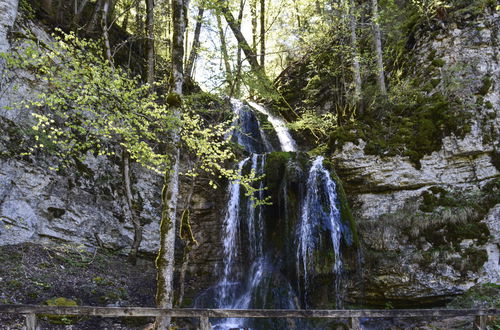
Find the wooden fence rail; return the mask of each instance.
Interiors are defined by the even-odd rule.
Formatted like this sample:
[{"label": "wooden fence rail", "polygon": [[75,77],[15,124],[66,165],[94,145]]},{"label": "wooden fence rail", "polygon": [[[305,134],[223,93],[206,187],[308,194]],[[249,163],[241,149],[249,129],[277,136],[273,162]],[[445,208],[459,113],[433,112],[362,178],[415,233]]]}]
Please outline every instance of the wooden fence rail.
[{"label": "wooden fence rail", "polygon": [[351,329],[361,329],[359,318],[394,318],[417,317],[452,317],[475,316],[477,329],[486,329],[487,316],[495,316],[500,315],[500,309],[404,309],[382,310],[306,310],[264,309],[242,310],[216,309],[191,309],[187,308],[177,309],[164,309],[141,307],[105,307],[83,306],[51,306],[29,305],[0,305],[0,313],[21,314],[26,315],[26,330],[37,330],[36,314],[69,315],[113,317],[154,317],[162,315],[180,318],[200,318],[200,329],[205,330],[210,328],[209,318],[348,318]]}]

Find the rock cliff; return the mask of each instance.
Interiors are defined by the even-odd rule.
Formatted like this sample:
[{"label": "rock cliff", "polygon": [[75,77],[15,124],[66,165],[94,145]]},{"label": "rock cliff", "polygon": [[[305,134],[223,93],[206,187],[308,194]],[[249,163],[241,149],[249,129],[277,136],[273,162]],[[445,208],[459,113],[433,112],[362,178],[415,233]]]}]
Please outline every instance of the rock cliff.
[{"label": "rock cliff", "polygon": [[[470,132],[463,137],[452,135],[444,138],[441,149],[422,157],[419,169],[408,157],[371,155],[365,152],[366,142],[360,139],[357,143],[348,142],[332,157],[339,175],[344,181],[364,244],[364,289],[367,303],[380,303],[387,300],[402,304],[436,304],[462,292],[477,283],[500,283],[499,247],[500,199],[499,181],[500,93],[500,59],[498,49],[500,34],[500,16],[497,12],[479,19],[457,24],[453,23],[435,33],[420,36],[417,45],[417,66],[430,67],[429,53],[439,60],[440,69],[432,73],[427,79],[439,82],[430,93],[438,91],[446,78],[459,81],[456,86],[464,101],[465,109],[470,115]],[[363,296],[358,288],[354,287],[350,290],[353,301]]]}]

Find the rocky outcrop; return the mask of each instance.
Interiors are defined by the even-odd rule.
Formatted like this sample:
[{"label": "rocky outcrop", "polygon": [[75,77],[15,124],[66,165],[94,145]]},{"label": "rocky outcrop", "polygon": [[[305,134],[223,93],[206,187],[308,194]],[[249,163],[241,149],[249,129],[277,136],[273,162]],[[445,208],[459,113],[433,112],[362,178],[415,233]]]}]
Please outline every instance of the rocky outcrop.
[{"label": "rocky outcrop", "polygon": [[10,48],[10,44],[8,38],[8,34],[10,30],[13,26],[16,19],[18,8],[18,0],[5,0],[0,3],[0,52],[5,52]]},{"label": "rocky outcrop", "polygon": [[[441,82],[435,86],[435,91],[444,88],[444,80],[456,79],[458,91],[463,97],[466,110],[470,115],[470,132],[462,138],[452,135],[445,138],[440,150],[424,156],[418,169],[407,157],[388,157],[366,154],[364,148],[366,143],[360,139],[357,144],[348,142],[333,157],[337,172],[343,180],[359,225],[364,248],[364,302],[379,304],[389,301],[396,305],[438,304],[460,294],[477,283],[500,283],[499,247],[500,199],[498,158],[500,130],[500,56],[498,50],[500,35],[500,13],[494,13],[479,20],[458,27],[452,24],[435,35],[421,38],[417,47],[419,66],[429,65],[429,53],[439,60],[440,69],[431,78]],[[360,289],[353,286],[350,292],[351,299],[360,301],[363,294]]]},{"label": "rocky outcrop", "polygon": [[[95,156],[88,153],[84,162],[75,161],[73,166],[59,170],[53,170],[61,164],[48,147],[31,155],[28,150],[34,142],[30,131],[33,120],[29,112],[20,102],[44,89],[30,72],[21,70],[14,71],[4,70],[0,61],[3,74],[0,78],[0,245],[10,245],[28,242],[59,246],[69,244],[91,250],[101,247],[128,254],[134,235],[133,227],[129,217],[122,177],[122,164],[121,153],[118,149],[115,156]],[[195,294],[216,282],[217,270],[221,263],[222,250],[220,237],[221,227],[221,214],[224,210],[225,189],[214,190],[209,188],[208,179],[196,179],[190,209],[191,225],[197,244],[189,253],[189,263],[186,270],[185,305],[190,305]],[[139,251],[151,257],[157,253],[159,238],[160,206],[163,177],[145,169],[137,164],[132,164],[131,175],[133,202],[143,228],[143,237]],[[23,47],[23,35],[31,35],[45,44],[52,39],[43,26],[22,18],[22,12],[14,25],[16,11],[12,1],[4,1],[0,6],[0,37],[1,51],[9,51],[12,45]],[[191,188],[191,178],[183,178],[178,209],[180,214],[187,207],[185,198]],[[178,238],[176,250],[177,269],[180,270],[185,251],[182,241]],[[22,37],[18,39],[6,37],[13,34]],[[220,181],[219,186],[223,187],[227,184]]]}]

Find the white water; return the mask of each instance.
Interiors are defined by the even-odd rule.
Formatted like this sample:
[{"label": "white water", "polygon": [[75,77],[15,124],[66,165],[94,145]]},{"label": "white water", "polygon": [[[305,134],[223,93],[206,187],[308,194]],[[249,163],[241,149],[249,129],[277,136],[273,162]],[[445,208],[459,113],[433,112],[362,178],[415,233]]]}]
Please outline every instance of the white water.
[{"label": "white water", "polygon": [[[301,220],[298,232],[297,266],[299,273],[302,273],[304,280],[304,291],[307,292],[308,287],[309,273],[314,264],[313,255],[318,247],[318,238],[321,228],[325,228],[329,231],[335,259],[333,266],[333,272],[337,275],[335,280],[339,279],[342,271],[342,263],[340,249],[340,244],[342,233],[342,228],[340,215],[340,211],[337,205],[336,183],[331,179],[329,171],[323,167],[323,157],[319,156],[314,161],[309,171],[306,187],[306,196],[303,203]],[[325,207],[324,202],[328,205]]]},{"label": "white water", "polygon": [[270,123],[271,123],[275,130],[279,139],[282,151],[291,152],[296,152],[297,150],[296,142],[294,140],[291,136],[288,130],[284,121],[280,118],[273,115],[264,107],[256,103],[248,101],[248,104],[254,109],[266,115]]},{"label": "white water", "polygon": [[[234,290],[231,289],[235,284],[231,279],[233,271],[234,259],[235,261],[238,251],[237,246],[239,221],[240,199],[240,184],[238,179],[230,184],[229,191],[229,200],[225,218],[224,221],[224,269],[223,278],[219,284],[220,289],[219,304],[221,308],[228,308],[228,301],[231,301]],[[238,174],[241,174],[243,167],[250,158],[246,158],[238,164]]]},{"label": "white water", "polygon": [[[224,222],[225,233],[224,242],[224,271],[223,278],[219,285],[219,308],[240,309],[249,309],[254,291],[262,281],[265,267],[262,242],[264,228],[262,206],[256,206],[251,198],[247,198],[246,205],[247,217],[243,218],[240,213],[242,202],[240,196],[240,181],[234,181],[229,187],[229,201]],[[239,246],[238,241],[242,236],[241,227],[246,224],[248,237],[242,238],[248,245],[249,255],[251,266],[242,276],[238,276],[238,265],[236,261]],[[251,158],[247,158],[238,164],[238,172],[241,176],[244,165],[251,159],[251,170],[255,172],[257,176],[262,175],[265,162],[265,155],[253,154]],[[229,318],[216,325],[214,329],[231,329],[244,327],[245,319]],[[237,288],[244,284],[243,291],[239,294]],[[263,190],[257,193],[259,198],[263,198]],[[258,186],[263,188],[263,181]]]},{"label": "white water", "polygon": [[[247,151],[252,153],[265,152],[270,152],[274,150],[266,134],[249,106],[240,100],[236,99],[230,99],[232,109],[236,116],[232,123],[235,128],[232,133],[236,138],[237,143],[244,147]],[[252,127],[252,120],[254,125]]]}]

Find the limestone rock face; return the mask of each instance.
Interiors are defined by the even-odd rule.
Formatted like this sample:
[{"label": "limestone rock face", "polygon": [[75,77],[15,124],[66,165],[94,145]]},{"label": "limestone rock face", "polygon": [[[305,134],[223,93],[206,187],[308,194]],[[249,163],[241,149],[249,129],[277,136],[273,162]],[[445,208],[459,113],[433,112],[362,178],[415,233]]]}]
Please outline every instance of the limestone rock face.
[{"label": "limestone rock face", "polygon": [[[23,155],[34,141],[27,133],[33,123],[30,112],[23,107],[20,102],[42,90],[43,86],[29,72],[18,70],[14,72],[5,69],[0,59],[0,71],[7,74],[0,76],[0,246],[28,242],[56,245],[67,244],[79,245],[92,250],[99,246],[128,254],[134,235],[126,202],[121,171],[121,154],[119,149],[114,156],[96,156],[88,154],[84,162],[58,172],[49,169],[59,164],[47,149],[34,155]],[[194,294],[216,282],[217,270],[222,260],[222,249],[220,237],[222,216],[226,195],[225,189],[213,190],[209,187],[208,180],[198,179],[195,185],[190,208],[192,230],[198,244],[192,248],[186,273],[186,304],[191,304]],[[157,254],[159,243],[159,225],[161,217],[161,194],[164,177],[131,163],[131,182],[134,201],[143,229],[143,238],[139,250],[151,257]],[[13,46],[23,47],[23,39],[9,41],[7,31],[17,32],[21,35],[33,34],[42,43],[51,42],[51,37],[41,26],[23,18],[20,12],[16,22],[17,1],[2,1],[0,5],[0,52],[9,50]],[[191,180],[185,177],[181,181],[181,197],[178,207],[178,219],[186,206],[185,196],[189,195]],[[184,245],[179,238],[176,243],[176,269],[180,269],[184,252]],[[219,186],[224,187],[227,183],[221,182]]]},{"label": "limestone rock face", "polygon": [[[22,155],[33,142],[26,133],[34,120],[19,102],[37,93],[42,88],[29,72],[18,70],[14,72],[7,69],[0,79],[0,245],[4,245],[28,242],[52,244],[70,244],[82,245],[90,248],[100,245],[125,252],[130,248],[133,238],[133,228],[128,214],[121,175],[119,156],[107,157],[88,155],[85,162],[59,172],[48,169],[57,166],[57,161],[47,152],[40,152],[36,155],[26,156]],[[158,245],[162,177],[133,165],[132,172],[133,192],[143,229],[143,240],[139,250],[148,253],[156,253]],[[0,51],[8,51],[11,46],[7,37],[8,30],[17,31],[23,34],[32,34],[42,42],[49,42],[52,38],[39,26],[18,16],[16,24],[17,1],[3,1],[0,6]],[[22,40],[13,42],[22,47]]]},{"label": "limestone rock face", "polygon": [[0,52],[5,52],[10,48],[10,44],[8,40],[8,32],[13,26],[16,19],[18,8],[18,0],[5,0],[0,3]]},{"label": "limestone rock face", "polygon": [[[419,169],[405,157],[387,157],[364,154],[365,141],[359,140],[357,144],[349,142],[332,157],[337,171],[345,184],[364,244],[364,280],[365,302],[378,303],[389,300],[397,304],[433,304],[448,300],[477,283],[500,283],[499,246],[500,202],[498,186],[500,174],[498,161],[500,146],[500,57],[498,50],[500,35],[500,14],[497,12],[459,28],[455,25],[450,25],[436,36],[420,38],[417,45],[420,65],[428,65],[428,54],[433,53],[445,63],[436,79],[453,79],[446,76],[452,69],[462,82],[459,88],[471,117],[471,131],[464,137],[449,136],[445,138],[441,149],[423,157]],[[357,300],[363,293],[353,285],[350,292],[352,300]]]}]

